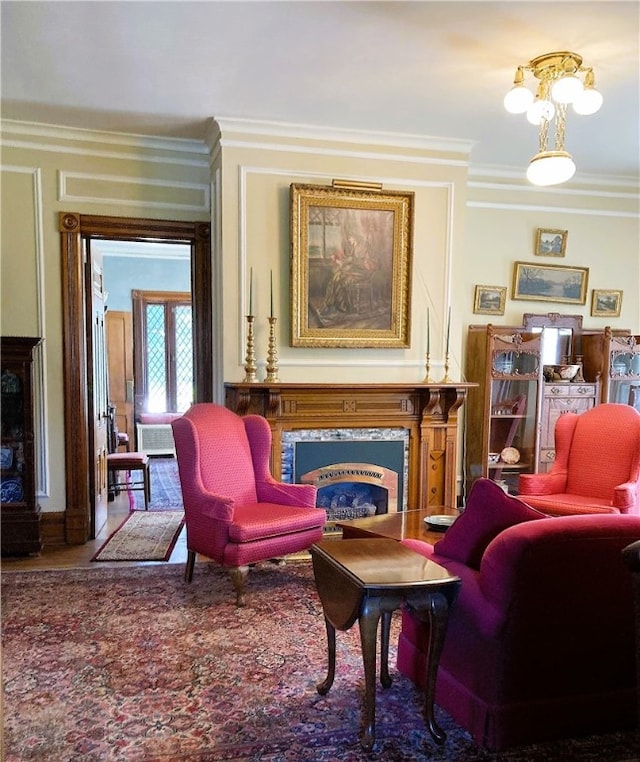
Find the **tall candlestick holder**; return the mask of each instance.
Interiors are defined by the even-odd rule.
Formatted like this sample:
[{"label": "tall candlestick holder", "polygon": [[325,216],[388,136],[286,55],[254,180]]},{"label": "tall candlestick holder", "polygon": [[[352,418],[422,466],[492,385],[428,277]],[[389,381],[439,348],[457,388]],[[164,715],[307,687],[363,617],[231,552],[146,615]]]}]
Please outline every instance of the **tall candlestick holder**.
[{"label": "tall candlestick holder", "polygon": [[450,354],[448,351],[445,355],[444,368],[444,372],[445,370],[444,376],[440,382],[442,384],[455,383],[452,378],[449,377],[450,358]]},{"label": "tall candlestick holder", "polygon": [[427,384],[432,384],[436,381],[431,377],[430,372],[430,354],[428,351],[426,354],[426,364],[425,362],[426,370],[426,374],[422,382],[422,383]]},{"label": "tall candlestick holder", "polygon": [[277,350],[275,332],[275,325],[277,321],[276,317],[272,316],[268,318],[269,324],[269,330],[268,349],[266,367],[267,374],[265,380],[266,382],[273,383],[279,383],[278,370]]},{"label": "tall candlestick holder", "polygon": [[258,380],[256,375],[257,371],[254,349],[254,315],[246,315],[247,325],[246,353],[244,366],[245,372],[244,383],[256,383]]}]

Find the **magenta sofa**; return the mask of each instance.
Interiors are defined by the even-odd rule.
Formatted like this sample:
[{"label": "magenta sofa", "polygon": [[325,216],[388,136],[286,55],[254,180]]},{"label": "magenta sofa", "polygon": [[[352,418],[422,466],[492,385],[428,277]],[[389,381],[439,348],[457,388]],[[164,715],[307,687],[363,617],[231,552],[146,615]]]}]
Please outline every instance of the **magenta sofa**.
[{"label": "magenta sofa", "polygon": [[[452,610],[437,679],[436,703],[472,734],[477,743],[495,752],[510,746],[634,726],[636,718],[637,694],[634,639],[634,608],[631,576],[622,558],[622,549],[640,537],[640,516],[603,515],[545,517],[516,498],[506,495],[489,479],[479,479],[472,487],[465,511],[435,546],[416,540],[404,540],[404,544],[447,568],[463,580],[459,597]],[[424,688],[427,630],[408,610],[403,611],[396,666],[400,672]]]}]

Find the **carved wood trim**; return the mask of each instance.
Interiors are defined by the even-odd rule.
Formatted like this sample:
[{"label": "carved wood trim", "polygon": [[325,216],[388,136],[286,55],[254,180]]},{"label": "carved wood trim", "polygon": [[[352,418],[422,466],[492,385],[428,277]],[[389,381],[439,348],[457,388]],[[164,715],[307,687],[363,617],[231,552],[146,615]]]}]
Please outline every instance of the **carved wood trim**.
[{"label": "carved wood trim", "polygon": [[447,385],[405,384],[270,384],[225,383],[226,406],[240,414],[256,413],[268,418],[272,431],[272,472],[275,478],[280,479],[282,432],[298,429],[335,428],[406,428],[409,433],[409,460],[408,503],[413,508],[426,508],[457,507],[458,412],[466,398],[467,391],[477,384],[464,383]]}]

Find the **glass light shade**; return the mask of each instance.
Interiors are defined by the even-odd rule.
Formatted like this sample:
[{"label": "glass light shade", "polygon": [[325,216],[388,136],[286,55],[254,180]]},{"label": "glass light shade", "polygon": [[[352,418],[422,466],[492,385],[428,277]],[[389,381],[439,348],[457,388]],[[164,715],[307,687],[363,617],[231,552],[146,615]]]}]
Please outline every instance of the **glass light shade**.
[{"label": "glass light shade", "polygon": [[551,88],[551,95],[556,102],[566,104],[573,103],[579,97],[583,90],[583,85],[581,80],[576,76],[572,74],[567,74],[554,82]]},{"label": "glass light shade", "polygon": [[546,186],[559,184],[568,181],[575,173],[576,167],[570,154],[564,151],[548,151],[536,154],[531,161],[526,173],[527,179],[533,184],[539,186]]},{"label": "glass light shade", "polygon": [[573,104],[573,110],[580,115],[590,115],[596,113],[600,108],[603,102],[603,96],[598,90],[592,87],[585,87],[583,91],[576,101]]},{"label": "glass light shade", "polygon": [[532,124],[537,126],[540,125],[543,119],[550,121],[555,117],[555,107],[551,101],[540,99],[535,100],[527,111],[527,120]]},{"label": "glass light shade", "polygon": [[517,114],[525,113],[533,103],[534,97],[533,93],[523,85],[515,85],[512,89],[508,91],[504,98],[504,106],[508,113]]}]

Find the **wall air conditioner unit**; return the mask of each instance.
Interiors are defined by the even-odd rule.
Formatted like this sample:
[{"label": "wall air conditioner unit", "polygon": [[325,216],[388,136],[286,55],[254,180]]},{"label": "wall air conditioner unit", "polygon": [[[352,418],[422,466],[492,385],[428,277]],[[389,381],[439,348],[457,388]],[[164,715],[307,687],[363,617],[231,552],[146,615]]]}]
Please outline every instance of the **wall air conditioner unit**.
[{"label": "wall air conditioner unit", "polygon": [[171,455],[175,456],[175,446],[171,424],[143,424],[139,423],[136,425],[137,431],[137,450],[148,453],[146,455]]}]

